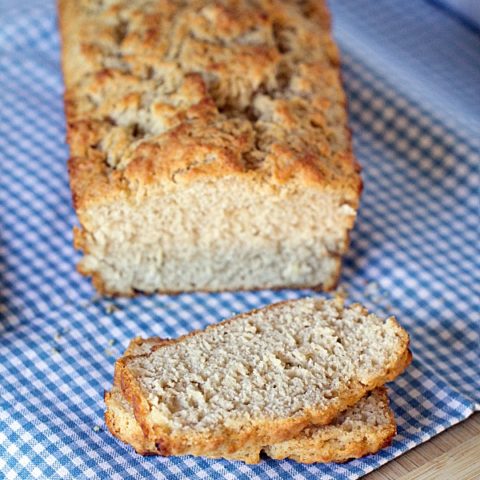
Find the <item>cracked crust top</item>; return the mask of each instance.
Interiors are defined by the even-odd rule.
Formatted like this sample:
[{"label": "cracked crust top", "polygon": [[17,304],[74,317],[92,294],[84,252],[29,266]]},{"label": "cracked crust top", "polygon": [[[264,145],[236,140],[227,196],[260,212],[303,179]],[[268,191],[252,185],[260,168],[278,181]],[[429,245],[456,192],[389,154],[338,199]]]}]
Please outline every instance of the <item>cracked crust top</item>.
[{"label": "cracked crust top", "polygon": [[59,0],[64,75],[66,85],[65,102],[71,158],[69,166],[75,206],[81,216],[81,209],[122,195],[139,197],[151,184],[173,190],[192,180],[232,176],[251,184],[268,184],[275,190],[285,184],[341,190],[346,202],[356,209],[361,185],[358,167],[352,154],[346,115],[345,98],[340,80],[338,51],[331,37],[328,12],[321,0],[226,0],[213,2],[205,0],[177,1],[155,0]]}]

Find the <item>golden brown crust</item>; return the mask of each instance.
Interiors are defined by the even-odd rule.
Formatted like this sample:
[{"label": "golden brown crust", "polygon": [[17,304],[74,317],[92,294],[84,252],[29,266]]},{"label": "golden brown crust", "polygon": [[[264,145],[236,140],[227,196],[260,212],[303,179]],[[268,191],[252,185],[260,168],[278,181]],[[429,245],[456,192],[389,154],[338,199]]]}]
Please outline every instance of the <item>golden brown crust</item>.
[{"label": "golden brown crust", "polygon": [[[309,425],[327,425],[341,412],[354,405],[368,392],[396,378],[410,364],[412,357],[409,347],[409,338],[407,332],[391,317],[392,327],[396,331],[399,338],[397,352],[376,376],[363,383],[358,379],[352,382],[342,390],[337,391],[337,396],[327,409],[305,409],[302,415],[283,419],[269,419],[254,421],[248,426],[241,423],[224,427],[213,432],[202,432],[195,434],[190,431],[188,435],[170,431],[162,422],[152,423],[152,407],[147,399],[147,395],[128,367],[130,357],[124,357],[117,361],[116,369],[123,396],[133,408],[135,417],[142,429],[147,440],[155,444],[158,451],[163,455],[180,455],[188,453],[196,455],[206,455],[213,450],[222,449],[227,455],[254,445],[271,445],[295,436]],[[216,328],[223,323],[231,322],[257,311],[246,313],[210,326],[205,330]],[[171,342],[178,343],[202,331],[194,331]],[[367,313],[366,309],[358,304],[353,306]],[[273,304],[264,309],[272,309],[280,304]],[[153,351],[162,346],[153,346]]]},{"label": "golden brown crust", "polygon": [[[88,231],[88,207],[142,196],[149,189],[161,186],[163,192],[181,189],[191,182],[231,177],[249,189],[261,183],[271,185],[280,190],[287,184],[340,192],[348,204],[357,210],[361,184],[359,169],[352,152],[346,114],[345,97],[340,80],[338,51],[331,37],[328,11],[323,1],[262,0],[253,4],[244,0],[226,0],[214,3],[203,0],[193,0],[187,4],[162,0],[151,2],[119,0],[115,2],[97,2],[93,0],[58,0],[62,46],[62,59],[66,88],[67,137],[70,148],[69,172],[73,199],[81,225]],[[77,231],[76,245],[88,253],[87,243]],[[94,283],[100,289],[105,288],[99,275],[94,273]]]},{"label": "golden brown crust", "polygon": [[[134,417],[132,408],[123,397],[121,389],[119,370],[116,363],[114,373],[113,387],[111,391],[104,392],[104,400],[107,407],[105,414],[105,423],[112,434],[120,440],[132,446],[138,453],[143,455],[156,454],[155,445],[149,442],[145,437],[142,430]],[[155,336],[146,339],[139,337],[134,338],[129,344],[123,356],[143,355],[150,352],[153,346],[158,345],[164,345],[170,343],[171,339],[166,339]]]},{"label": "golden brown crust", "polygon": [[129,345],[124,353],[124,356],[140,355],[151,352],[153,346],[158,345],[164,345],[169,344],[173,340],[155,336],[145,339],[141,337],[137,337],[130,341]]},{"label": "golden brown crust", "polygon": [[111,433],[120,440],[132,446],[136,452],[145,455],[155,453],[154,445],[149,445],[146,440],[143,432],[133,416],[128,414],[127,410],[129,407],[121,396],[118,388],[114,387],[112,391],[104,393],[104,400],[107,407],[105,414],[105,423]]}]

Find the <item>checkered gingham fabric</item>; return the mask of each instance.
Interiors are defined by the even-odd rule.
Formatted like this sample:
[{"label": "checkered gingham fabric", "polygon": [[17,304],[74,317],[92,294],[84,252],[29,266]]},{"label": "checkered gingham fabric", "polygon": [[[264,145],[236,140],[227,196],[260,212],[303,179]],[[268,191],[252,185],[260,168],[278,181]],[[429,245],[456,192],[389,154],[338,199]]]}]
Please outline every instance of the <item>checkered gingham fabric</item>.
[{"label": "checkered gingham fabric", "polygon": [[264,460],[258,465],[190,457],[171,458],[141,457],[109,434],[103,422],[103,391],[111,386],[114,361],[134,335],[174,337],[242,311],[284,299],[312,295],[308,290],[293,290],[211,294],[160,295],[117,300],[95,299],[89,282],[74,271],[78,255],[72,247],[72,227],[76,222],[67,181],[65,136],[56,12],[52,0],[0,0],[0,447],[0,478],[80,479],[85,478],[245,478],[357,478],[469,416],[480,405],[480,240],[479,236],[480,96],[480,34],[427,0],[332,0],[336,36],[342,49],[345,83],[349,99],[355,151],[362,165],[365,187],[361,208],[341,282],[351,302],[359,301],[380,315],[395,314],[410,333],[415,360],[407,372],[390,385],[390,397],[398,423],[398,434],[392,445],[376,455],[342,464],[304,465],[289,461]]}]

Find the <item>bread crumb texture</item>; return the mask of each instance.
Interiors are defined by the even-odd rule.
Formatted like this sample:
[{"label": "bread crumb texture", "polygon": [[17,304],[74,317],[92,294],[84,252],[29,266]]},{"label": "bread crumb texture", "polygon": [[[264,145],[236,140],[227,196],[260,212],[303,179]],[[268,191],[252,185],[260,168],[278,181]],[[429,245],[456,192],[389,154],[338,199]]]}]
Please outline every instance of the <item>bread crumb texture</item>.
[{"label": "bread crumb texture", "polygon": [[[71,154],[69,166],[74,203],[82,228],[75,233],[76,246],[86,253],[79,270],[93,277],[98,289],[109,292],[209,290],[263,287],[317,285],[331,289],[338,275],[338,256],[345,251],[356,213],[361,185],[359,170],[352,153],[337,49],[331,37],[328,13],[322,1],[238,0],[209,1],[123,0],[59,0],[68,138]],[[177,273],[188,264],[192,268],[180,279]]]},{"label": "bread crumb texture", "polygon": [[[338,301],[306,299],[281,303],[240,316],[179,339],[152,346],[149,354],[123,357],[116,364],[116,380],[127,402],[132,405],[135,417],[147,440],[161,454],[189,454],[226,456],[242,450],[255,448],[257,457],[263,447],[292,439],[302,432],[303,443],[315,444],[324,440],[306,427],[330,424],[342,411],[354,405],[370,391],[395,378],[411,360],[408,335],[393,318],[383,320],[357,305],[344,309]],[[336,420],[356,438],[361,423],[383,422],[371,408],[374,400],[365,401],[362,407]],[[279,458],[292,449],[281,445],[266,450],[273,458]],[[391,425],[393,419],[384,421]]]}]

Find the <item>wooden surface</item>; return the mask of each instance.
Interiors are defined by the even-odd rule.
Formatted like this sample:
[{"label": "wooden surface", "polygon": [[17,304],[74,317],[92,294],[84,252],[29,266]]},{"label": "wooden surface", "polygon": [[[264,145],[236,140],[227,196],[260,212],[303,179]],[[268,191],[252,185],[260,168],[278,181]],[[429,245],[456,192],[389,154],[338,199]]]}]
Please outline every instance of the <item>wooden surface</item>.
[{"label": "wooden surface", "polygon": [[363,478],[367,480],[480,480],[480,413],[476,413],[472,417],[437,436],[426,443],[419,446],[368,475]]}]

